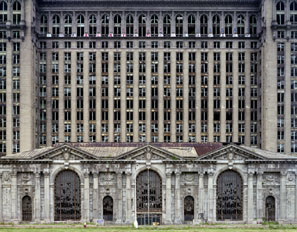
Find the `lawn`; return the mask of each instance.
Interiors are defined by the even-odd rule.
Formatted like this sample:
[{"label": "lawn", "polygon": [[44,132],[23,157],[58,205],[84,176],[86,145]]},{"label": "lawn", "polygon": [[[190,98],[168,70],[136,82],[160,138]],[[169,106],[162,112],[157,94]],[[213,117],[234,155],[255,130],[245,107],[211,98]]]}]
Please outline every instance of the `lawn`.
[{"label": "lawn", "polygon": [[175,231],[180,232],[188,232],[186,231],[195,232],[256,232],[260,231],[267,232],[297,232],[297,225],[281,225],[269,224],[267,225],[214,225],[192,226],[175,226],[141,227],[137,229],[127,226],[114,226],[96,227],[92,225],[85,228],[81,225],[68,225],[64,227],[61,225],[39,225],[22,225],[12,226],[6,225],[0,226],[0,232],[96,232],[107,232],[136,231],[147,232],[154,231],[171,232]]}]

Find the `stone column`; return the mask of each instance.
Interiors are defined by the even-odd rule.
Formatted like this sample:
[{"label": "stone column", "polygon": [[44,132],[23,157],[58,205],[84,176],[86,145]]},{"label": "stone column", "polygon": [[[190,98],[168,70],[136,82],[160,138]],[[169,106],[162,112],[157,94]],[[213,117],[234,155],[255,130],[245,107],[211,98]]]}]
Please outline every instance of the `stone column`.
[{"label": "stone column", "polygon": [[121,90],[120,88],[121,94],[120,98],[121,108],[121,112],[120,130],[121,128],[120,137],[121,137],[120,140],[122,142],[126,142],[126,74],[127,76],[126,69],[126,51],[122,51],[121,54],[121,71],[120,75],[121,83]]},{"label": "stone column", "polygon": [[[164,74],[163,70],[164,64],[164,55],[163,51],[161,51],[157,54],[159,55],[159,60],[158,77],[159,81],[158,82],[158,89],[159,93],[158,100],[159,100],[158,109],[159,113],[158,114],[158,127],[159,131],[158,136],[159,134],[158,142],[164,142],[164,113],[163,115],[164,109]],[[162,19],[161,21],[163,22]],[[163,31],[163,28],[162,29]]]},{"label": "stone column", "polygon": [[49,171],[48,169],[44,171],[44,218],[45,222],[49,223],[50,221],[50,184]]},{"label": "stone column", "polygon": [[226,52],[221,52],[221,92],[221,113],[220,118],[221,126],[220,130],[221,138],[221,142],[226,142]]},{"label": "stone column", "polygon": [[281,221],[285,221],[286,219],[286,204],[287,200],[286,191],[286,179],[287,173],[282,171],[280,177],[280,213],[280,217],[279,217]]},{"label": "stone column", "polygon": [[[139,142],[139,111],[139,96],[138,98],[139,92],[139,80],[138,78],[134,78],[133,83],[133,142]],[[139,75],[139,53],[137,52],[133,52],[133,77],[138,77]]]},{"label": "stone column", "polygon": [[41,214],[40,209],[40,174],[41,173],[37,172],[35,174],[35,206],[34,204],[35,212],[35,222],[39,223],[40,221],[40,215],[41,217],[40,212]]},{"label": "stone column", "polygon": [[89,209],[89,195],[90,197],[89,190],[89,171],[87,170],[85,170],[84,175],[84,197],[83,195],[84,199],[84,220],[87,222],[89,222],[90,218]]},{"label": "stone column", "polygon": [[202,172],[197,173],[199,174],[198,192],[198,202],[199,200],[198,207],[198,217],[197,217],[200,222],[204,217],[205,219],[204,210],[204,206],[203,208],[204,202],[204,173]]},{"label": "stone column", "polygon": [[[89,68],[89,61],[88,52],[84,52],[83,55],[83,67],[84,67],[83,71],[83,75],[85,78],[85,80],[83,82],[83,141],[85,142],[89,142],[89,82],[87,77],[89,76],[88,70]],[[75,67],[74,65],[73,69]]]},{"label": "stone column", "polygon": [[[214,91],[213,84],[214,75],[213,74],[214,58],[214,54],[211,50],[211,52],[208,52],[209,59],[208,68],[209,75],[208,78],[209,78],[208,83],[210,83],[208,86],[208,128],[208,140],[209,142],[213,142],[214,140],[214,103],[213,96]],[[207,21],[211,21],[211,19],[210,19]]]},{"label": "stone column", "polygon": [[146,87],[145,85],[146,89],[146,142],[151,142],[151,113],[152,115],[151,108],[151,101],[152,103],[151,96],[151,52],[147,51],[146,54]]},{"label": "stone column", "polygon": [[[171,52],[171,125],[170,132],[171,138],[171,142],[176,142],[176,71],[175,73],[176,67],[176,52]],[[174,24],[175,26],[175,23]],[[174,33],[175,35],[175,32]]]},{"label": "stone column", "polygon": [[108,106],[109,104],[108,113],[108,142],[113,142],[114,140],[114,69],[114,52],[110,51],[108,53]]},{"label": "stone column", "polygon": [[215,174],[211,171],[208,171],[208,220],[209,222],[213,222],[214,220],[214,207],[213,190],[213,174]]},{"label": "stone column", "polygon": [[123,201],[122,194],[122,173],[119,171],[117,174],[117,206],[116,213],[117,211],[116,216],[117,214],[116,220],[116,224],[121,224],[123,220],[122,219],[122,199]]},{"label": "stone column", "polygon": [[147,12],[146,17],[146,33],[145,31],[146,35],[149,34],[151,35],[151,17],[150,12]]},{"label": "stone column", "polygon": [[179,171],[178,170],[175,174],[176,181],[175,186],[176,190],[175,188],[175,222],[173,223],[178,224],[182,224],[181,217],[181,195],[180,184],[181,172]]},{"label": "stone column", "polygon": [[126,223],[129,224],[133,222],[132,213],[131,196],[131,173],[132,175],[131,171],[127,171],[126,174],[126,201],[127,205],[126,210]]},{"label": "stone column", "polygon": [[263,200],[264,202],[263,195],[262,183],[263,179],[263,173],[262,171],[258,171],[257,174],[257,211],[256,216],[257,214],[257,220],[258,222],[262,222],[262,218],[264,217],[263,208]]},{"label": "stone column", "polygon": [[171,37],[175,37],[176,35],[176,16],[174,11],[172,11],[171,20]]},{"label": "stone column", "polygon": [[171,209],[171,174],[172,174],[170,170],[167,170],[166,175],[166,222],[164,223],[169,224],[171,224],[172,223],[171,212],[172,214]]},{"label": "stone column", "polygon": [[248,175],[248,190],[247,194],[248,196],[248,200],[247,221],[248,223],[252,223],[253,221],[253,214],[254,204],[253,199],[254,201],[253,196],[253,178],[254,172],[249,172]]},{"label": "stone column", "polygon": [[[96,92],[97,96],[96,103],[96,142],[101,142],[101,126],[102,120],[101,110],[102,106],[101,101],[101,90],[102,82],[99,77],[103,76],[102,75],[101,68],[97,68],[102,66],[102,53],[98,51],[96,53]],[[100,33],[99,31],[98,33]]]},{"label": "stone column", "polygon": [[14,170],[11,174],[11,189],[12,211],[12,220],[14,221],[18,220],[17,211],[18,206],[17,189],[17,172]]},{"label": "stone column", "polygon": [[0,222],[3,222],[3,199],[2,184],[2,177],[3,173],[1,171],[0,173]]},{"label": "stone column", "polygon": [[183,76],[184,80],[183,91],[184,91],[183,95],[184,99],[183,106],[184,107],[183,112],[184,119],[183,126],[183,141],[185,142],[189,142],[189,53],[185,51],[183,53],[184,66],[183,69]]},{"label": "stone column", "polygon": [[99,196],[98,192],[99,193],[98,187],[99,182],[98,180],[99,174],[98,172],[94,172],[93,175],[93,219],[99,219],[99,211],[98,213],[99,209],[98,210],[99,203]]},{"label": "stone column", "polygon": [[186,12],[183,14],[183,36],[189,37],[188,36],[188,16]]},{"label": "stone column", "polygon": [[[239,142],[238,141],[238,112],[239,114],[238,105],[238,91],[239,93],[238,86],[238,73],[239,75],[238,68],[238,55],[239,57],[238,51],[234,50],[233,53],[233,89],[232,114],[233,112],[232,119],[232,127],[233,131],[232,136],[232,141],[235,143]],[[238,33],[237,31],[236,33]]]},{"label": "stone column", "polygon": [[[200,65],[201,67],[201,52],[198,50],[197,49],[196,56],[196,60],[195,64],[196,72],[195,79],[196,77],[195,85],[196,91],[195,100],[196,102],[195,101],[196,110],[195,108],[196,120],[196,142],[201,142],[201,111],[200,113],[201,105],[201,70]],[[199,18],[197,15],[197,22]]]},{"label": "stone column", "polygon": [[[249,78],[251,74],[250,70],[251,60],[251,54],[249,51],[245,53],[246,55],[245,64],[246,62],[245,75],[245,99],[250,99],[251,95],[251,79]],[[251,101],[245,101],[245,144],[246,146],[250,146],[251,122],[251,111],[250,107],[251,105]]]}]

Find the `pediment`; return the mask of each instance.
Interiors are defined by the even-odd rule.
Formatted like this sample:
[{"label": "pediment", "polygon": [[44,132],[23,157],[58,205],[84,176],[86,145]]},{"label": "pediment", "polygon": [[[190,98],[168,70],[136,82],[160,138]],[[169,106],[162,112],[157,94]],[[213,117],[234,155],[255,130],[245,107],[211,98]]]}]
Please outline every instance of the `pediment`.
[{"label": "pediment", "polygon": [[143,147],[142,147],[134,149],[134,150],[127,152],[123,154],[116,159],[120,160],[182,160],[182,158],[181,157],[163,149],[158,147],[150,146],[152,145],[148,145]]},{"label": "pediment", "polygon": [[266,158],[257,154],[235,145],[227,145],[229,146],[222,147],[222,148],[210,153],[204,155],[200,157],[199,156],[199,160],[226,160],[230,161],[239,160],[265,160]]},{"label": "pediment", "polygon": [[38,156],[33,157],[34,160],[45,160],[43,159],[50,160],[94,160],[98,159],[97,157],[93,156],[93,155],[81,150],[81,149],[67,145],[64,144],[64,145],[56,147],[50,150],[43,153],[36,155]]}]

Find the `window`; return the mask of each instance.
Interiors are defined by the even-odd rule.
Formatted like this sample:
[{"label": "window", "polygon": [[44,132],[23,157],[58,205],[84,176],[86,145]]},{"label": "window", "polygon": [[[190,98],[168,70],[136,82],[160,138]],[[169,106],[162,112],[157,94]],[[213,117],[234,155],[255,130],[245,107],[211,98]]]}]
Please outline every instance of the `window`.
[{"label": "window", "polygon": [[225,34],[228,36],[232,35],[232,26],[233,28],[232,23],[233,20],[231,15],[227,15],[225,18]]},{"label": "window", "polygon": [[[285,22],[285,4],[281,1],[277,3],[276,8],[276,15],[277,17],[276,16],[277,24],[279,25],[283,25]],[[293,18],[294,20],[294,17]]]},{"label": "window", "polygon": [[206,15],[202,15],[200,18],[200,32],[202,36],[206,36],[208,33],[208,17]]},{"label": "window", "polygon": [[220,35],[220,17],[218,15],[214,15],[216,16],[213,16],[213,34],[216,36]]},{"label": "window", "polygon": [[5,1],[1,1],[0,6],[0,24],[3,24],[7,22],[7,9],[8,11],[7,3]]},{"label": "window", "polygon": [[20,2],[16,1],[13,4],[13,24],[17,24],[16,25],[20,24],[21,20],[21,6]]},{"label": "window", "polygon": [[114,16],[114,36],[120,36],[121,34],[121,16],[117,14],[117,15]]},{"label": "window", "polygon": [[128,15],[126,19],[126,35],[129,36],[133,36],[134,30],[134,19],[132,15]]},{"label": "window", "polygon": [[253,16],[250,16],[249,21],[249,33],[252,35],[256,35],[257,33],[257,20],[255,15],[251,15]]},{"label": "window", "polygon": [[196,32],[195,31],[195,17],[192,15],[191,14],[188,18],[188,35],[191,36],[195,36]]}]

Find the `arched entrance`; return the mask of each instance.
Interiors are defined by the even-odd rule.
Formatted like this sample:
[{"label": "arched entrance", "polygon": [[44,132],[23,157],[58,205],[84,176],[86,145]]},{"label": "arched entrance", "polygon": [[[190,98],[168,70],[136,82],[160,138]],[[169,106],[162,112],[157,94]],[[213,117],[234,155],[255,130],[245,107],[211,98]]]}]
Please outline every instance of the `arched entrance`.
[{"label": "arched entrance", "polygon": [[136,201],[137,207],[137,220],[140,225],[150,225],[154,222],[161,223],[162,211],[162,181],[159,175],[155,171],[149,170],[145,170],[138,175],[136,181],[136,191],[137,197]]},{"label": "arched entrance", "polygon": [[273,196],[269,196],[266,198],[265,207],[265,217],[267,221],[275,221],[275,198]]},{"label": "arched entrance", "polygon": [[112,197],[108,196],[106,196],[105,198],[104,196],[103,203],[103,219],[106,221],[113,221],[113,201]]},{"label": "arched entrance", "polygon": [[30,196],[24,196],[22,199],[22,221],[32,221],[32,201]]},{"label": "arched entrance", "polygon": [[238,173],[234,171],[229,170],[220,174],[217,180],[217,190],[216,207],[217,213],[216,211],[218,221],[228,220],[232,220],[234,221],[239,220],[243,220],[243,182],[241,177]]},{"label": "arched entrance", "polygon": [[81,202],[80,183],[80,179],[78,175],[74,172],[70,170],[66,170],[61,172],[56,176],[55,183],[55,221],[76,220],[80,220],[81,216]]},{"label": "arched entrance", "polygon": [[193,221],[194,217],[194,198],[191,196],[187,196],[186,198],[185,196],[184,203],[184,221]]}]

